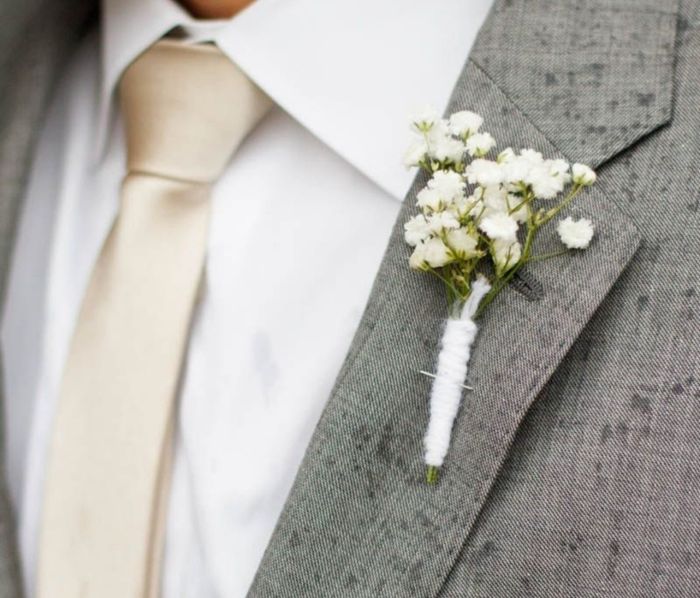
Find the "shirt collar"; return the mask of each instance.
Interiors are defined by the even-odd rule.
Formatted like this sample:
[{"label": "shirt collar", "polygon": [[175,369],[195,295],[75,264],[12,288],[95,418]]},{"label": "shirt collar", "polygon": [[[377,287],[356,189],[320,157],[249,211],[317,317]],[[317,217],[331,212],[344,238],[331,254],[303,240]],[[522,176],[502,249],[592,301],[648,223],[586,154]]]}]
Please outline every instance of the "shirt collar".
[{"label": "shirt collar", "polygon": [[492,0],[441,0],[439,4],[417,0],[355,0],[351,2],[328,2],[324,0],[257,0],[233,19],[225,21],[196,21],[173,0],[103,0],[102,82],[99,112],[98,147],[102,147],[107,138],[115,89],[122,72],[140,53],[174,27],[181,26],[197,41],[213,41],[286,112],[360,171],[393,196],[402,199],[413,177],[400,162],[408,140],[407,115],[420,104],[431,104],[440,109],[446,107],[454,85]]}]

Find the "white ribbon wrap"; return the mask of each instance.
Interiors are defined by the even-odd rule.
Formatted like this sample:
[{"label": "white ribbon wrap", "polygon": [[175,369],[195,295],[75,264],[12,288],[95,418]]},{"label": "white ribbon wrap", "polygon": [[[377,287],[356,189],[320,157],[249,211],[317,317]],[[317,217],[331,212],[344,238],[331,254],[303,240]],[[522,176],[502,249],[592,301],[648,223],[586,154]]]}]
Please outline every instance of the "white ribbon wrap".
[{"label": "white ribbon wrap", "polygon": [[425,461],[428,466],[441,467],[450,445],[452,427],[460,405],[463,388],[467,374],[471,351],[478,329],[473,318],[481,301],[491,287],[484,277],[479,277],[473,283],[471,293],[464,305],[460,317],[447,319],[441,342],[441,348],[438,356],[436,376],[432,385],[430,399],[430,418],[424,441],[425,445]]}]

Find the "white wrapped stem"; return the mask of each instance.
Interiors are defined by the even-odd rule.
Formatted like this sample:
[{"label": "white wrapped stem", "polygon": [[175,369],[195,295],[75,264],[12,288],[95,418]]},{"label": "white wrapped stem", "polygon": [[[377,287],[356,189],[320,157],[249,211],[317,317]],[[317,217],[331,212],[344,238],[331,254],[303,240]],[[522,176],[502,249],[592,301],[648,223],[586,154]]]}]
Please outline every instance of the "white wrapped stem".
[{"label": "white wrapped stem", "polygon": [[447,320],[441,342],[441,346],[437,361],[436,377],[433,381],[430,398],[430,418],[424,441],[425,445],[425,460],[427,465],[433,467],[441,467],[450,445],[452,427],[460,405],[463,388],[466,380],[471,351],[478,330],[473,318],[481,301],[491,287],[484,277],[480,277],[473,283],[471,293],[462,310],[460,318],[451,318]]}]

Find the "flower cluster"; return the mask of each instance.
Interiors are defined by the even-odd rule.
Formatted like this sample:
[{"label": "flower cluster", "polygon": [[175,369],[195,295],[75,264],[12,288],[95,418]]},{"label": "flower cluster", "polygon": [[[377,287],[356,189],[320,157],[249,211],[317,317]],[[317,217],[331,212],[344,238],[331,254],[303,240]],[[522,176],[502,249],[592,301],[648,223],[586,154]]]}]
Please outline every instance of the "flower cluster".
[{"label": "flower cluster", "polygon": [[470,111],[456,112],[447,119],[440,118],[434,110],[426,109],[411,121],[415,139],[405,157],[405,165],[421,167],[432,176],[427,184],[417,195],[417,204],[421,212],[405,223],[405,241],[414,248],[409,261],[412,268],[433,273],[445,283],[451,303],[457,308],[467,299],[476,276],[490,271],[492,289],[483,302],[484,308],[519,269],[529,261],[557,256],[571,249],[585,249],[590,243],[594,232],[591,220],[566,218],[558,222],[557,231],[566,249],[552,254],[533,256],[533,243],[538,232],[572,202],[582,189],[593,184],[597,178],[594,171],[584,164],[570,164],[562,159],[547,159],[540,153],[531,149],[514,150],[508,147],[492,159],[487,158],[497,143],[489,133],[480,131],[483,118]]}]

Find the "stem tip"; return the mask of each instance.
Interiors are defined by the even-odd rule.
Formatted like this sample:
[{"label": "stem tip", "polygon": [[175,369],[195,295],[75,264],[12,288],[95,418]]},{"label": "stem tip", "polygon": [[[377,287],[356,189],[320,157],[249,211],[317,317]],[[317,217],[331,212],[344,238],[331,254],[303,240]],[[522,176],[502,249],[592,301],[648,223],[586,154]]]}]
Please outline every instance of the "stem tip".
[{"label": "stem tip", "polygon": [[427,484],[431,485],[435,485],[437,483],[439,476],[439,468],[434,466],[428,466],[426,473],[426,480]]}]

